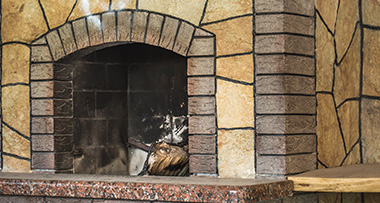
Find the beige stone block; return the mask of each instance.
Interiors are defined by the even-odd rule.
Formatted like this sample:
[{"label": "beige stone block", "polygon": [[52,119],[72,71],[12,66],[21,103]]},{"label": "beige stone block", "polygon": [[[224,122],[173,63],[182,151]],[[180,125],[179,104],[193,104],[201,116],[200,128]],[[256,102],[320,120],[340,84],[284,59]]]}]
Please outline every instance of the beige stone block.
[{"label": "beige stone block", "polygon": [[4,125],[3,126],[3,152],[12,154],[25,158],[30,158],[30,141],[26,139],[9,128]]},{"label": "beige stone block", "polygon": [[49,47],[48,46],[44,46],[38,45],[40,46],[32,46],[31,49],[31,62],[49,62],[53,61],[52,57],[50,53]]},{"label": "beige stone block", "polygon": [[90,44],[91,46],[98,45],[103,43],[102,24],[101,20],[100,15],[93,15],[88,17],[87,18],[87,25],[90,42]]},{"label": "beige stone block", "polygon": [[16,86],[10,86],[2,88],[2,108],[3,118],[4,122],[8,124],[21,133],[29,138],[30,128],[30,119],[29,86],[18,85]]},{"label": "beige stone block", "polygon": [[222,178],[254,178],[255,174],[255,155],[254,146],[255,136],[253,130],[238,130],[230,131],[220,130],[218,133],[218,166],[219,176]]},{"label": "beige stone block", "polygon": [[339,166],[343,160],[345,156],[345,151],[341,133],[339,127],[338,119],[336,114],[334,102],[332,96],[328,94],[317,94],[317,100],[318,104],[317,111],[317,119],[318,127],[317,125],[318,145],[318,159],[328,167],[332,167]]},{"label": "beige stone block", "polygon": [[363,98],[361,105],[361,125],[362,145],[363,163],[380,163],[380,141],[379,137],[380,131],[380,116],[379,118],[380,110],[380,101],[373,99],[369,99]]},{"label": "beige stone block", "polygon": [[112,10],[129,9],[135,9],[136,7],[136,0],[112,0],[111,4],[111,8]]},{"label": "beige stone block", "polygon": [[236,80],[251,83],[253,83],[254,78],[254,67],[253,56],[254,55],[250,54],[249,55],[245,55],[228,57],[218,58],[217,61],[216,75]]},{"label": "beige stone block", "polygon": [[216,99],[217,103],[218,125],[219,128],[227,128],[250,127],[254,127],[254,105],[253,86],[249,85],[244,85],[230,82],[222,80],[217,80],[217,90]]},{"label": "beige stone block", "polygon": [[37,1],[23,0],[13,1],[15,0],[5,0],[1,2],[2,8],[2,19],[1,32],[2,42],[16,41],[20,41],[28,43],[32,41],[40,35],[48,31],[48,30],[43,14]]},{"label": "beige stone block", "polygon": [[334,92],[335,100],[338,105],[342,103],[345,99],[359,97],[360,85],[360,80],[361,58],[360,29],[359,26],[353,41],[350,48],[347,53],[342,62],[339,66],[335,67],[335,75]]},{"label": "beige stone block", "polygon": [[194,25],[198,25],[201,19],[205,5],[206,0],[199,0],[195,1],[185,0],[138,0],[138,8],[141,9],[153,11],[177,17],[184,20],[188,21]]},{"label": "beige stone block", "polygon": [[333,79],[333,72],[335,57],[334,44],[334,40],[330,33],[329,33],[321,20],[317,15],[316,20],[316,40],[315,44],[316,48],[315,52],[316,62],[316,91],[332,91]]},{"label": "beige stone block", "polygon": [[252,33],[253,27],[252,16],[248,16],[246,17],[242,17],[222,22],[201,27],[215,34],[216,36],[216,48],[218,56],[223,55],[227,55],[241,53],[251,52],[253,49],[253,38]]},{"label": "beige stone block", "polygon": [[[335,38],[336,45],[337,61],[340,61],[350,44],[352,37],[353,39],[353,34],[355,31],[356,24],[359,20],[359,13],[358,2],[352,1],[341,1],[339,7],[339,9],[336,23]],[[361,35],[358,33],[359,29],[358,27],[356,35]]]},{"label": "beige stone block", "polygon": [[315,0],[315,6],[328,26],[330,30],[334,31],[335,29],[336,18],[337,16],[337,12],[339,5],[339,0],[333,0],[329,1],[321,0]]},{"label": "beige stone block", "polygon": [[347,165],[360,164],[360,159],[361,161],[360,154],[360,146],[358,143],[347,156],[347,157],[343,163],[343,165]]},{"label": "beige stone block", "polygon": [[348,150],[353,147],[356,142],[358,141],[359,137],[359,101],[348,101],[342,105],[338,110],[338,113],[344,137],[347,150]]},{"label": "beige stone block", "polygon": [[361,6],[362,4],[362,19],[364,24],[366,24],[374,26],[380,26],[379,17],[380,19],[380,1],[378,0],[363,0]]},{"label": "beige stone block", "polygon": [[77,0],[77,3],[70,16],[69,17],[69,21],[75,20],[75,19],[92,14],[100,13],[109,9],[109,0],[90,0],[92,1],[86,0]]},{"label": "beige stone block", "polygon": [[380,30],[364,29],[363,53],[364,54],[363,59],[363,94],[367,95],[376,96],[380,96],[380,81],[378,76],[380,75],[380,69],[377,67],[380,63],[380,58],[378,57],[380,54]]},{"label": "beige stone block", "polygon": [[255,29],[256,33],[294,33],[307,35],[314,36],[314,19],[309,17],[300,16],[287,14],[274,14],[276,15],[270,14],[272,15],[258,15],[255,17],[256,25]]},{"label": "beige stone block", "polygon": [[64,48],[63,50],[63,45],[62,45],[60,37],[57,31],[55,30],[50,32],[46,35],[46,37],[47,41],[50,48],[51,52],[52,55],[54,60],[56,61],[64,57],[65,55]]},{"label": "beige stone block", "polygon": [[169,50],[172,50],[174,44],[175,38],[179,24],[179,21],[176,19],[168,17],[167,16],[164,20],[164,24],[162,30],[161,38],[160,39],[159,46],[165,48]]},{"label": "beige stone block", "polygon": [[161,31],[164,18],[162,15],[151,13],[149,16],[149,20],[146,37],[146,43],[149,44],[157,46],[159,42],[160,36]]},{"label": "beige stone block", "polygon": [[213,22],[211,21],[216,21],[232,17],[239,16],[247,14],[251,14],[253,13],[252,8],[253,8],[252,1],[250,0],[209,0],[207,6],[205,15],[203,20],[202,23]]},{"label": "beige stone block", "polygon": [[118,29],[117,36],[117,40],[120,41],[130,41],[131,31],[131,25],[132,13],[129,11],[119,11],[117,14],[117,31]]},{"label": "beige stone block", "polygon": [[64,24],[74,5],[76,1],[74,0],[56,1],[46,0],[42,0],[40,1],[44,9],[47,20],[49,24],[49,27],[52,29],[61,25]]},{"label": "beige stone block", "polygon": [[29,69],[30,49],[24,45],[16,44],[9,44],[2,46],[2,84],[17,83],[29,83]]},{"label": "beige stone block", "polygon": [[278,12],[291,13],[301,14],[305,15],[312,16],[314,15],[314,0],[256,0],[255,3],[255,12],[258,13],[280,13]]},{"label": "beige stone block", "polygon": [[173,50],[174,52],[183,56],[186,56],[187,52],[188,52],[195,28],[191,25],[185,22],[181,22],[176,39],[174,45]]},{"label": "beige stone block", "polygon": [[144,12],[136,12],[133,14],[132,29],[132,35],[131,37],[133,42],[144,42],[145,33],[147,25],[147,21],[148,13]]},{"label": "beige stone block", "polygon": [[89,37],[87,31],[86,22],[84,18],[72,22],[74,34],[76,41],[76,42],[78,49],[81,49],[89,46]]},{"label": "beige stone block", "polygon": [[102,14],[103,29],[104,41],[105,43],[109,42],[113,42],[116,41],[116,16],[115,12],[108,12]]},{"label": "beige stone block", "polygon": [[43,63],[39,64],[32,64],[31,67],[31,74],[30,79],[33,80],[43,80],[53,79],[53,64],[51,63]]},{"label": "beige stone block", "polygon": [[61,39],[65,52],[66,55],[70,54],[77,50],[77,46],[76,46],[74,37],[71,24],[67,24],[62,27],[59,28],[59,32]]},{"label": "beige stone block", "polygon": [[5,155],[3,155],[3,168],[2,172],[17,172],[30,173],[30,167],[31,169],[30,162],[30,161],[25,160]]},{"label": "beige stone block", "polygon": [[327,167],[324,166],[318,162],[317,170],[318,169],[322,169]]}]

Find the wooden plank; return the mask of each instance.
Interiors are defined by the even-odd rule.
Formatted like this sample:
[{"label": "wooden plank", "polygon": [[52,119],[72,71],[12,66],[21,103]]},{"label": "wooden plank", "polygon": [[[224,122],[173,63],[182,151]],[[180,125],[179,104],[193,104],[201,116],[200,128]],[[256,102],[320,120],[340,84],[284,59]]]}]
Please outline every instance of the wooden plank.
[{"label": "wooden plank", "polygon": [[320,169],[308,172],[293,176],[289,176],[287,180],[292,180],[294,184],[294,191],[315,192],[363,192],[380,193],[380,164],[357,164],[359,165],[354,165],[338,167],[334,168]]}]

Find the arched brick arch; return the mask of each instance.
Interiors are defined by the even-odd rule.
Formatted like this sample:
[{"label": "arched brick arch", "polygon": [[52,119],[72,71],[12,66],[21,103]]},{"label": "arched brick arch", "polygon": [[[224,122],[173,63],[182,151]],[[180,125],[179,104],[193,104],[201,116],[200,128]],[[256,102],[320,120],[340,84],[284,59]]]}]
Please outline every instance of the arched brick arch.
[{"label": "arched brick arch", "polygon": [[[32,169],[38,169],[64,171],[60,169],[60,165],[71,163],[55,163],[54,158],[60,156],[66,156],[70,154],[55,147],[47,152],[34,151],[34,146],[39,146],[49,143],[55,146],[60,140],[59,134],[72,134],[68,128],[61,125],[65,120],[60,117],[63,109],[71,109],[71,113],[64,112],[69,118],[72,114],[72,88],[66,84],[59,82],[55,76],[54,65],[57,61],[73,53],[86,54],[107,47],[130,43],[143,43],[164,48],[187,58],[188,92],[189,136],[190,170],[191,174],[217,174],[216,147],[216,105],[215,96],[216,92],[215,71],[215,35],[193,25],[183,20],[157,13],[131,10],[123,10],[119,11],[112,11],[88,16],[69,22],[48,32],[32,43],[31,50],[31,106],[32,126],[31,130],[32,140]],[[68,98],[62,103],[62,98]],[[208,148],[203,147],[206,143]],[[63,108],[62,105],[68,105]]]}]

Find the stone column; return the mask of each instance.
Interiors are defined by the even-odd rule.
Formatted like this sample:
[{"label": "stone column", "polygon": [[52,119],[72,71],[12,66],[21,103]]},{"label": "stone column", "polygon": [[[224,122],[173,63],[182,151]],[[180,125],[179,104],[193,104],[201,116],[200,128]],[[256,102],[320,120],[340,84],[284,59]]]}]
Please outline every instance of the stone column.
[{"label": "stone column", "polygon": [[316,114],[314,48],[314,1],[310,0],[256,0],[255,5],[256,14],[255,21],[255,96],[256,100],[255,109],[256,131],[256,173],[258,177],[269,176],[281,176],[299,173],[317,168],[316,167]]}]

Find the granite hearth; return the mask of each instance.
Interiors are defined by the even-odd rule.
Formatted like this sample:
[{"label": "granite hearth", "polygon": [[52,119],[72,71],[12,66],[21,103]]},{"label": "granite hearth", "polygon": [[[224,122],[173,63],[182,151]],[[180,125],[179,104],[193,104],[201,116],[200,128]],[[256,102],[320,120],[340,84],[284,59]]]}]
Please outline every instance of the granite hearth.
[{"label": "granite hearth", "polygon": [[[73,174],[32,174],[10,173],[0,173],[0,195],[7,195],[20,196],[29,201],[43,201],[46,196],[51,201],[60,201],[101,202],[107,200],[123,200],[148,202],[153,201],[186,202],[257,202],[274,199],[284,198],[292,195],[292,182],[285,180],[263,180],[241,179],[224,179],[197,177],[137,177]],[[0,201],[7,200],[7,197],[0,196]]]}]

